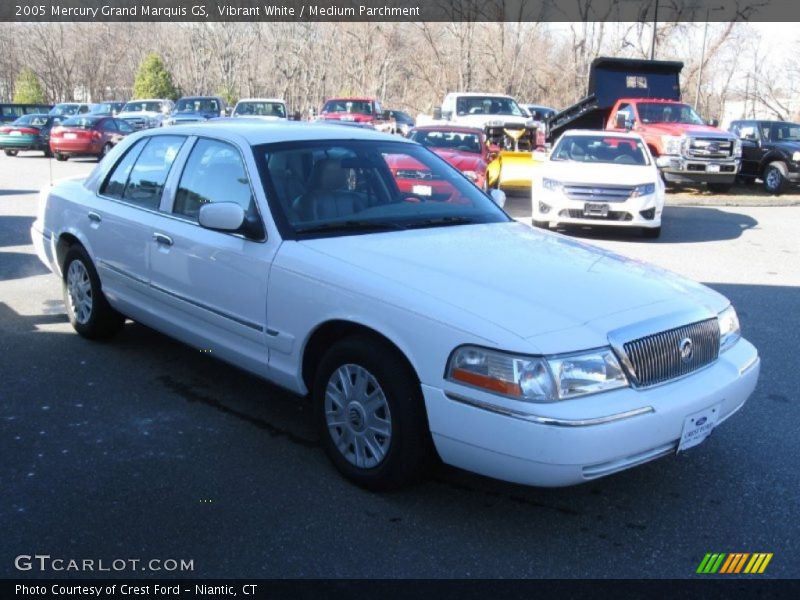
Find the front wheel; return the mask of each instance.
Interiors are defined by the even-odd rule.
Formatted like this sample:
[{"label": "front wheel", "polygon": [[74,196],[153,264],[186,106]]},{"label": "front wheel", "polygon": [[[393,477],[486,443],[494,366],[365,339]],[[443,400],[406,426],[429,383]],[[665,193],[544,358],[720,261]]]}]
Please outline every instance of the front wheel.
[{"label": "front wheel", "polygon": [[5,148],[4,152],[6,156],[14,157],[18,155],[18,150],[6,149]]},{"label": "front wheel", "polygon": [[358,335],[340,341],[330,348],[321,361],[314,380],[313,391],[316,418],[326,454],[343,475],[360,486],[374,490],[385,490],[397,488],[409,482],[420,473],[430,451],[430,436],[419,382],[402,355],[385,343],[367,336]]},{"label": "front wheel", "polygon": [[69,320],[73,327],[81,336],[91,339],[101,339],[110,337],[119,331],[124,323],[124,317],[110,306],[102,291],[98,275],[90,258],[82,246],[74,245],[67,252],[63,267],[63,294]]},{"label": "front wheel", "polygon": [[784,164],[779,162],[773,162],[768,165],[764,172],[763,178],[765,191],[770,194],[775,195],[780,195],[784,190],[786,186],[786,179],[785,174],[786,170]]},{"label": "front wheel", "polygon": [[57,161],[61,161],[62,162],[67,160],[68,156],[64,154],[57,152],[56,152],[54,156]]},{"label": "front wheel", "polygon": [[653,228],[642,228],[642,233],[645,238],[656,239],[660,237],[661,233],[661,226]]}]

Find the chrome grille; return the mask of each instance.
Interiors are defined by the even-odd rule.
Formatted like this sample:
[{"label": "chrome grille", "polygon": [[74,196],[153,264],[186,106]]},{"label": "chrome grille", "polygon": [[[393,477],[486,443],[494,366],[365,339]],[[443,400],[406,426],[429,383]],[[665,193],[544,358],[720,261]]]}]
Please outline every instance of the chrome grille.
[{"label": "chrome grille", "polygon": [[630,197],[634,190],[634,186],[598,186],[565,184],[563,187],[565,193],[570,199],[578,201],[603,202],[624,202]]},{"label": "chrome grille", "polygon": [[437,179],[432,172],[427,170],[405,169],[397,169],[397,177],[401,179],[433,180]]},{"label": "chrome grille", "polygon": [[688,147],[686,153],[688,157],[697,158],[723,159],[730,158],[733,153],[734,141],[720,138],[690,138]]},{"label": "chrome grille", "polygon": [[[711,363],[718,357],[720,336],[718,319],[713,318],[664,331],[624,343],[623,348],[628,360],[628,368],[634,372],[629,373],[636,387],[647,387],[678,378],[697,370]],[[688,357],[682,357],[682,346],[688,338],[692,351]]]}]

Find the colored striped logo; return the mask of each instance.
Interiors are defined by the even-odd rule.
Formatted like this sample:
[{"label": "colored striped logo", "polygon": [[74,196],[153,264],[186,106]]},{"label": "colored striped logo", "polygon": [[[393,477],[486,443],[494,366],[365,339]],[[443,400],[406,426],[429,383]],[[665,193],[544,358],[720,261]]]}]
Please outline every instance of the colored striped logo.
[{"label": "colored striped logo", "polygon": [[701,574],[738,574],[742,573],[747,574],[757,574],[764,573],[767,566],[773,557],[773,553],[707,553],[697,568],[696,573]]}]

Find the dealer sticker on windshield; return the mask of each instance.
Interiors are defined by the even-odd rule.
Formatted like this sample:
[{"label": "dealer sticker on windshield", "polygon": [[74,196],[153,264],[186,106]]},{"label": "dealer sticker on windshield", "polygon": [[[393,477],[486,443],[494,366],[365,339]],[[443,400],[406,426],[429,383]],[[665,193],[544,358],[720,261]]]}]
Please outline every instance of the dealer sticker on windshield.
[{"label": "dealer sticker on windshield", "polygon": [[682,433],[677,450],[679,452],[686,450],[699,444],[710,434],[718,421],[721,405],[718,404],[688,416],[687,416],[684,422]]}]

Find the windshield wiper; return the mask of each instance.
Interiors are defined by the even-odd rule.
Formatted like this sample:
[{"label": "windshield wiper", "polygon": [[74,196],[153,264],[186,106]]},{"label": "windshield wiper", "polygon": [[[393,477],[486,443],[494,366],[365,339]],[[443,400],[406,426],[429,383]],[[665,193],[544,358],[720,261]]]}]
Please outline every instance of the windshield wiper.
[{"label": "windshield wiper", "polygon": [[446,216],[444,217],[432,218],[413,222],[408,225],[409,228],[419,228],[432,227],[447,226],[467,224],[471,224],[476,222],[473,218],[464,216]]},{"label": "windshield wiper", "polygon": [[298,228],[294,231],[299,234],[304,233],[311,233],[337,231],[378,231],[401,230],[406,229],[406,227],[397,223],[362,220],[350,220],[346,221],[342,221],[326,223]]}]

